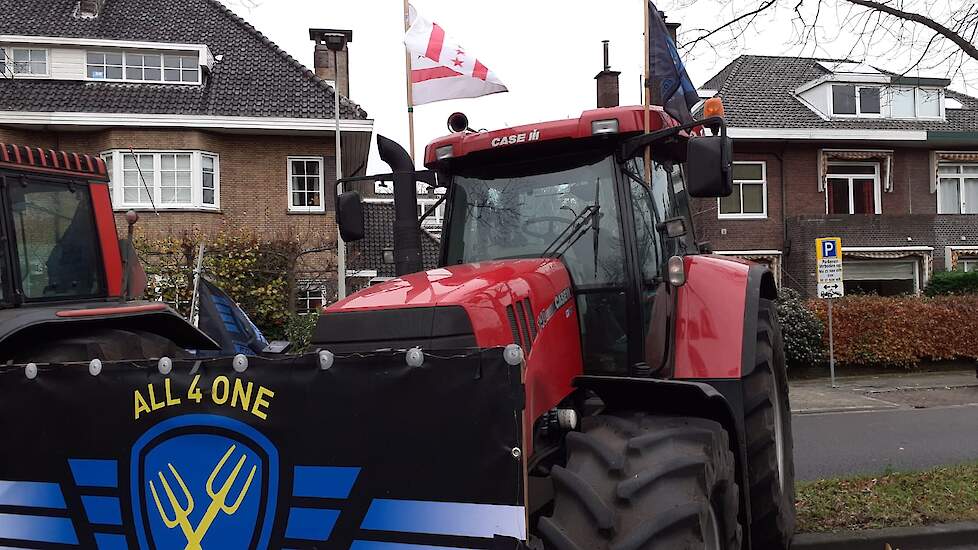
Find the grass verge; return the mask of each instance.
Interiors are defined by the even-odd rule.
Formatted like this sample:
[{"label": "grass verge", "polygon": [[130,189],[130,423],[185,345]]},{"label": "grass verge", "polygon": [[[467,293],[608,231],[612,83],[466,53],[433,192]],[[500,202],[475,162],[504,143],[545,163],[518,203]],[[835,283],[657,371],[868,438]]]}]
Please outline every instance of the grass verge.
[{"label": "grass verge", "polygon": [[916,472],[886,472],[882,474],[799,483],[796,488],[797,532],[816,532],[871,529],[978,520],[978,464],[964,464]]}]

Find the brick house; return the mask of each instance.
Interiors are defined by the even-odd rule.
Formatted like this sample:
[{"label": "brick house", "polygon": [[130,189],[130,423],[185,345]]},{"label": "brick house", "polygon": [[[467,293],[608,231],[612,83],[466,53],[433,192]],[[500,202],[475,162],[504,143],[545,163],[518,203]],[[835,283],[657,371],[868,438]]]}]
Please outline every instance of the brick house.
[{"label": "brick house", "polygon": [[[337,53],[336,68],[323,40],[328,31],[310,29],[310,37],[315,43],[315,70],[309,70],[217,0],[9,0],[0,12],[0,141],[103,156],[109,167],[118,226],[124,231],[123,212],[132,209],[143,212],[137,230],[146,237],[198,232],[207,238],[223,231],[246,231],[265,238],[296,238],[316,248],[335,247],[336,233],[332,193],[335,183],[333,85],[341,91],[342,166],[345,176],[363,173],[373,126],[365,111],[349,99],[347,49]],[[315,305],[323,282],[336,280],[333,252],[307,255],[303,268],[306,289],[299,296],[300,307]],[[339,31],[352,41],[351,31]]]},{"label": "brick house", "polygon": [[729,132],[735,141],[734,193],[728,198],[694,201],[693,212],[700,240],[710,241],[717,253],[769,263],[782,283],[812,296],[815,285],[815,237],[834,236],[842,237],[846,290],[892,294],[920,292],[935,270],[978,269],[978,133],[978,99],[949,90],[947,79],[900,76],[865,65],[846,61],[744,55],[736,59],[702,86],[701,97],[720,96],[724,101]]}]

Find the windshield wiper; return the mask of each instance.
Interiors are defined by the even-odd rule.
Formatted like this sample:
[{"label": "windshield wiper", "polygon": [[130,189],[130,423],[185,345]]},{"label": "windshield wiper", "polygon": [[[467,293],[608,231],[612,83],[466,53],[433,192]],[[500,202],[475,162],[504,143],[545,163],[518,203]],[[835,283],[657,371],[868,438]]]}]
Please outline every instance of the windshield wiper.
[{"label": "windshield wiper", "polygon": [[585,233],[591,224],[594,224],[598,217],[600,206],[596,205],[591,205],[582,210],[542,253],[542,257],[559,257],[568,248],[574,245]]}]

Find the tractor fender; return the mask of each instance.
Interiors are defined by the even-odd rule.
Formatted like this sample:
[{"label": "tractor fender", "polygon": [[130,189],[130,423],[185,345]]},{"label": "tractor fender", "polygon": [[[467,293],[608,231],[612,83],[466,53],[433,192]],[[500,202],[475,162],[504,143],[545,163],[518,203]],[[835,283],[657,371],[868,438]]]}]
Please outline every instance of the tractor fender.
[{"label": "tractor fender", "polygon": [[[606,411],[643,411],[654,414],[668,414],[703,418],[719,422],[728,433],[732,450],[736,458],[736,475],[740,488],[740,507],[743,526],[750,525],[750,494],[745,488],[749,486],[746,467],[747,457],[741,379],[701,380],[674,380],[651,378],[587,375],[581,375],[574,379],[573,384],[578,391],[591,391],[601,399]],[[744,528],[744,548],[750,548],[749,529]]]},{"label": "tractor fender", "polygon": [[739,379],[753,370],[754,354],[759,298],[777,299],[777,291],[773,275],[765,266],[736,259],[711,255],[692,255],[684,258],[687,275],[685,284],[677,288],[673,379]]}]

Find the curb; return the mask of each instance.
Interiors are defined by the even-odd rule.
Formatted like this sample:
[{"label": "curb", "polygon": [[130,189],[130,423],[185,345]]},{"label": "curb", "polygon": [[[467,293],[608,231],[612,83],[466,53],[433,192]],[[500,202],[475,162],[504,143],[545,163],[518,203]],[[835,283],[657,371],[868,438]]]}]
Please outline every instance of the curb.
[{"label": "curb", "polygon": [[871,405],[845,406],[822,408],[818,408],[796,409],[791,411],[791,415],[804,415],[828,413],[859,412],[866,412],[901,409],[905,408],[895,404],[890,405]]},{"label": "curb", "polygon": [[882,550],[887,542],[895,550],[923,550],[945,548],[951,546],[973,544],[978,540],[978,522],[960,522],[916,527],[900,527],[872,530],[831,533],[808,533],[795,536],[791,546],[792,550]]}]

